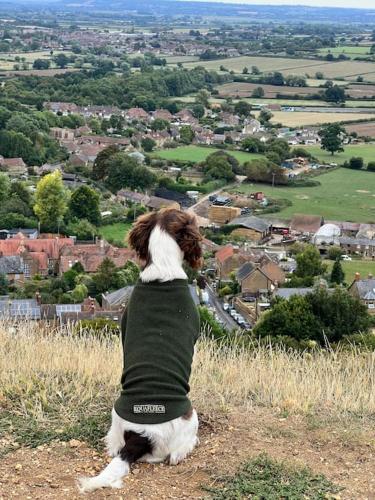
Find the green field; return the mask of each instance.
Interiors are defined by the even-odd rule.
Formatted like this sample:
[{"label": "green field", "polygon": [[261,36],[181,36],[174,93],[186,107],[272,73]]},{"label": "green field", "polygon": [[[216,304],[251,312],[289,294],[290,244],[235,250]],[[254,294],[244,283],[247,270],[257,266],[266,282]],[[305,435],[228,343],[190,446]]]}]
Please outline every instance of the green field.
[{"label": "green field", "polygon": [[[367,278],[369,274],[375,275],[375,262],[371,261],[361,260],[354,260],[350,261],[341,261],[342,268],[345,273],[345,281],[350,284],[354,279],[356,273],[360,274],[363,279]],[[333,265],[333,260],[326,260],[325,263],[328,267],[328,271],[331,272]]]},{"label": "green field", "polygon": [[[205,147],[195,146],[183,146],[174,149],[162,150],[156,152],[155,154],[160,157],[164,159],[171,160],[179,160],[186,161],[199,162],[204,161],[206,157],[214,152],[221,151],[218,149]],[[240,163],[244,163],[263,156],[260,154],[254,154],[238,151],[226,151],[230,154],[236,158]]]},{"label": "green field", "polygon": [[[375,161],[375,144],[367,144],[363,145],[344,146],[344,153],[337,153],[333,156],[328,152],[323,150],[318,146],[306,146],[309,152],[319,159],[320,161],[328,163],[333,163],[342,164],[346,161],[353,157],[362,157],[366,163],[371,161]],[[375,177],[373,181],[375,187]]]},{"label": "green field", "polygon": [[314,187],[273,187],[262,184],[242,184],[238,190],[247,193],[253,192],[255,188],[264,191],[267,196],[274,199],[287,199],[292,202],[292,206],[287,207],[276,214],[281,217],[290,218],[296,213],[321,215],[330,220],[335,220],[359,222],[375,222],[375,173],[362,171],[356,171],[348,169],[338,169],[324,174],[316,178],[322,185]]},{"label": "green field", "polygon": [[113,223],[115,224],[101,226],[99,229],[100,234],[104,239],[113,241],[115,243],[124,243],[125,237],[129,231],[131,227],[131,223]]},{"label": "green field", "polygon": [[330,53],[336,57],[341,54],[345,54],[347,57],[354,58],[358,56],[363,56],[370,55],[370,47],[362,46],[341,46],[337,47],[325,48],[319,50],[319,55],[325,55]]}]

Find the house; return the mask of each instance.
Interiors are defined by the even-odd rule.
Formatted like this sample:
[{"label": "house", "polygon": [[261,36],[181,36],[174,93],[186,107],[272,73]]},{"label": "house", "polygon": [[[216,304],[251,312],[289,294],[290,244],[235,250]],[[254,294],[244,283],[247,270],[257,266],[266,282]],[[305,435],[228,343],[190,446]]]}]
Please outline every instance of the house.
[{"label": "house", "polygon": [[33,240],[38,238],[39,232],[37,229],[18,228],[16,229],[5,230],[0,230],[0,239],[4,239],[2,240],[13,238],[22,238],[22,237]]},{"label": "house", "polygon": [[146,203],[145,202],[146,207],[152,210],[159,210],[162,208],[172,208],[180,210],[179,209],[181,208],[179,203],[175,201],[155,196],[150,196]]},{"label": "house", "polygon": [[10,283],[23,282],[24,280],[24,266],[22,258],[18,255],[16,256],[12,256],[0,257],[0,275],[5,275]]},{"label": "house", "polygon": [[241,266],[237,273],[237,279],[241,287],[241,291],[243,295],[257,296],[265,291],[272,292],[281,284],[285,282],[285,273],[278,265],[271,260],[270,260],[263,265],[258,265],[251,262],[247,262]]},{"label": "house", "polygon": [[79,108],[76,104],[72,103],[64,102],[44,102],[44,107],[49,110],[56,114],[60,114],[64,116],[66,116],[72,113],[78,113],[79,109]]},{"label": "house", "polygon": [[249,216],[247,217],[238,217],[234,219],[230,222],[230,226],[232,226],[235,228],[230,235],[248,239],[257,242],[262,242],[269,238],[271,234],[271,225],[264,220],[253,216]]},{"label": "house", "polygon": [[240,251],[239,248],[232,245],[228,244],[217,251],[215,255],[217,273],[220,280],[228,280],[232,272],[236,270],[244,263],[250,258]]},{"label": "house", "polygon": [[170,122],[173,118],[173,116],[168,110],[164,109],[156,109],[152,114],[152,116],[153,120],[160,119]]},{"label": "house", "polygon": [[261,130],[262,126],[260,122],[258,120],[254,119],[250,119],[249,121],[246,121],[244,125],[242,130],[242,134],[247,135],[253,135]]},{"label": "house", "polygon": [[51,238],[27,239],[22,234],[19,238],[18,234],[17,237],[5,240],[0,240],[0,256],[20,256],[24,264],[24,274],[25,278],[29,278],[37,274],[45,277],[49,273],[57,273],[58,269],[59,261],[63,249],[69,247],[73,247],[74,243],[73,239],[69,238]]},{"label": "house", "polygon": [[369,275],[367,279],[361,279],[360,274],[356,273],[353,283],[349,286],[348,290],[351,295],[357,298],[367,307],[369,314],[375,315],[375,280],[373,276]]},{"label": "house", "polygon": [[208,215],[210,222],[220,224],[226,224],[236,218],[240,216],[241,212],[241,208],[228,206],[211,205],[208,211]]},{"label": "house", "polygon": [[129,121],[134,121],[132,120],[139,121],[147,121],[149,120],[149,116],[147,112],[142,108],[136,108],[131,108],[125,112],[125,118]]},{"label": "house", "polygon": [[185,124],[194,125],[199,123],[198,121],[193,115],[191,111],[185,108],[176,113],[175,116],[181,124]]},{"label": "house", "polygon": [[287,300],[291,297],[296,295],[300,296],[304,296],[314,291],[314,290],[313,286],[309,288],[279,288],[275,291],[274,296],[280,298],[286,299]]},{"label": "house", "polygon": [[97,272],[98,268],[105,258],[110,259],[117,267],[121,267],[129,260],[133,260],[135,256],[134,252],[127,248],[120,248],[114,247],[103,240],[94,244],[77,244],[73,246],[62,248],[59,266],[59,272],[62,274],[72,268],[73,264],[80,262],[86,273],[93,273]]},{"label": "house", "polygon": [[239,125],[240,120],[239,116],[233,114],[228,112],[220,112],[218,116],[219,122],[218,126],[221,127],[234,127],[238,125]]},{"label": "house", "polygon": [[10,176],[18,176],[23,175],[27,173],[27,168],[25,163],[22,158],[2,158],[1,156],[0,161],[0,166],[6,169],[6,170]]},{"label": "house", "polygon": [[131,191],[122,189],[124,190],[117,191],[117,197],[120,201],[124,201],[127,203],[136,204],[140,204],[145,205],[149,199],[149,196],[145,194]]},{"label": "house", "polygon": [[313,235],[316,233],[324,222],[323,217],[321,216],[315,215],[295,214],[291,221],[291,231],[302,234]]},{"label": "house", "polygon": [[348,254],[360,255],[363,257],[368,258],[375,259],[375,239],[362,238],[358,238],[346,237],[344,236],[339,238],[339,242],[340,248]]},{"label": "house", "polygon": [[52,127],[51,129],[50,127],[50,135],[54,138],[60,141],[73,141],[75,137],[75,131],[72,129],[56,127]]}]

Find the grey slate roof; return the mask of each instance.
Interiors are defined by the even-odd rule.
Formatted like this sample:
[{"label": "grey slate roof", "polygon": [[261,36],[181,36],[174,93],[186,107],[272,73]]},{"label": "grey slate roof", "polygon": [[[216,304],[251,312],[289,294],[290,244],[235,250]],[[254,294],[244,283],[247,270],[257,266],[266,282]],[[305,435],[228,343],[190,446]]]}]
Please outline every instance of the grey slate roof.
[{"label": "grey slate roof", "polygon": [[241,266],[237,272],[237,279],[240,283],[244,279],[254,270],[255,266],[250,262],[246,262]]},{"label": "grey slate roof", "polygon": [[241,226],[246,228],[255,230],[263,233],[264,232],[268,231],[270,227],[269,223],[259,218],[252,216],[248,216],[246,217],[238,217],[232,220],[230,223],[231,226]]},{"label": "grey slate roof", "polygon": [[369,279],[359,280],[354,282],[353,285],[357,288],[360,298],[366,300],[374,300],[365,297],[369,297],[373,294],[375,294],[375,281],[374,277]]},{"label": "grey slate roof", "polygon": [[313,288],[281,288],[276,291],[275,296],[280,298],[289,299],[290,297],[295,295],[304,296],[313,291]]},{"label": "grey slate roof", "polygon": [[8,256],[6,257],[0,257],[0,274],[22,274],[24,271],[22,260],[19,256]]},{"label": "grey slate roof", "polygon": [[369,246],[375,247],[375,239],[361,238],[357,238],[347,237],[343,236],[345,237],[341,237],[339,239],[340,244],[352,245]]}]

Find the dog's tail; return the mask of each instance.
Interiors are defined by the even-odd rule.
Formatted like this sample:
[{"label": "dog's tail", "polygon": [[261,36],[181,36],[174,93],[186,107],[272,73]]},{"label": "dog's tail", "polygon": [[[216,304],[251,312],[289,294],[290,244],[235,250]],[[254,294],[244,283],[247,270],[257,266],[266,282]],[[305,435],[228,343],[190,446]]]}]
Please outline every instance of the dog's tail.
[{"label": "dog's tail", "polygon": [[90,492],[103,487],[122,488],[123,484],[122,480],[130,471],[130,466],[140,458],[147,454],[152,453],[152,444],[149,438],[143,435],[130,431],[126,431],[124,436],[125,438],[125,445],[120,451],[118,456],[113,459],[99,475],[91,478],[79,478],[79,488],[82,493]]}]

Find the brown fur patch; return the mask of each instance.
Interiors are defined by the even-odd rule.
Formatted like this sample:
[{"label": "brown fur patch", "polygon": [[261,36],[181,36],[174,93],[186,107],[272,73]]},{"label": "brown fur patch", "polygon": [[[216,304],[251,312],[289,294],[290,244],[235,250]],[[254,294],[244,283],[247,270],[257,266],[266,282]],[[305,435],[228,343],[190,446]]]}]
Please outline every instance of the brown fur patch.
[{"label": "brown fur patch", "polygon": [[186,420],[190,420],[191,416],[192,418],[193,412],[193,408],[190,408],[181,418]]}]

